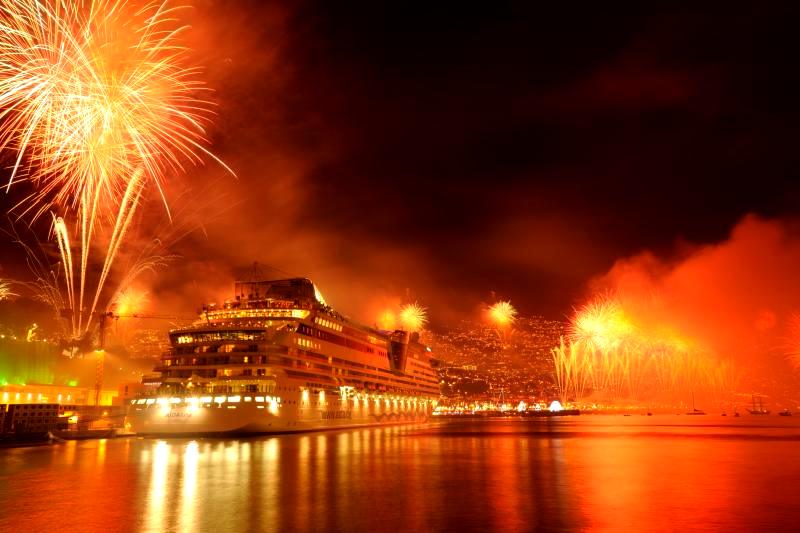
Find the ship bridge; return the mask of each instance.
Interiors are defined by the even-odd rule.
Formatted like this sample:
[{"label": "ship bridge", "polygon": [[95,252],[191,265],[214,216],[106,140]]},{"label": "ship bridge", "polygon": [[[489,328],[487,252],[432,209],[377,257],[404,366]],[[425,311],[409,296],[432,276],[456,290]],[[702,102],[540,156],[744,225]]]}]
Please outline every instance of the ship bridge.
[{"label": "ship bridge", "polygon": [[319,290],[309,278],[290,278],[290,279],[255,281],[235,281],[235,301],[241,303],[250,302],[273,301],[295,302],[300,305],[317,303],[321,305],[326,305]]}]

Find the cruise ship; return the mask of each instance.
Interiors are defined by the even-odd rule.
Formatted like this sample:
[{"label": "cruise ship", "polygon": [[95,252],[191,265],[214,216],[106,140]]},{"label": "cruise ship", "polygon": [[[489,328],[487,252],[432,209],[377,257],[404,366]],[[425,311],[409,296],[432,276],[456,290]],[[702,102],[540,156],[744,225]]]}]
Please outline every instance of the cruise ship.
[{"label": "cruise ship", "polygon": [[206,305],[193,325],[169,331],[171,348],[162,356],[159,366],[142,380],[148,392],[130,401],[125,427],[139,435],[204,435],[294,432],[425,420],[432,413],[440,393],[435,367],[437,363],[428,347],[420,343],[418,332],[381,330],[356,323],[328,306],[311,280],[304,278],[278,280],[235,282],[235,297],[220,306]]}]

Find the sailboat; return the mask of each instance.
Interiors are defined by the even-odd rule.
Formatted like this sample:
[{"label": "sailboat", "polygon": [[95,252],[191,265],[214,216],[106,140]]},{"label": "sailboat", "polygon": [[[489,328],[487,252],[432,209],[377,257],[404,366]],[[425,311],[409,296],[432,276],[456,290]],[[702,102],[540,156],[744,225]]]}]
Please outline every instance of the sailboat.
[{"label": "sailboat", "polygon": [[761,397],[759,397],[758,407],[756,407],[756,402],[755,395],[752,395],[753,410],[748,409],[747,411],[752,415],[769,415],[770,411],[765,409],[763,405],[763,401]]},{"label": "sailboat", "polygon": [[696,408],[695,406],[695,402],[694,393],[692,393],[692,410],[686,413],[688,415],[706,415],[706,413],[702,410]]}]

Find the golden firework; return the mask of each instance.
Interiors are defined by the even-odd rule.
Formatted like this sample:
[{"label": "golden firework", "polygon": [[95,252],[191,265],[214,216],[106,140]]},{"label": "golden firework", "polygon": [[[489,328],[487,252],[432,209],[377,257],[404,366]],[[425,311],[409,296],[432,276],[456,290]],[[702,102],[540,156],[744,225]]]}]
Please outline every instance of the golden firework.
[{"label": "golden firework", "polygon": [[[187,50],[180,41],[186,28],[177,22],[182,6],[165,1],[128,2],[124,0],[10,0],[0,5],[0,149],[15,154],[8,187],[22,176],[34,184],[34,192],[14,208],[23,216],[31,212],[33,221],[49,210],[53,213],[52,234],[61,252],[68,303],[73,312],[72,328],[74,336],[84,332],[95,309],[145,188],[155,186],[166,206],[163,184],[167,174],[184,170],[186,163],[198,164],[207,150],[206,128],[212,115],[212,106],[203,95],[208,92],[194,67],[187,65]],[[90,249],[99,245],[104,249],[97,280],[87,280]],[[91,307],[84,309],[84,298],[93,292]]]},{"label": "golden firework", "polygon": [[606,349],[619,344],[633,335],[635,329],[630,319],[625,313],[619,302],[615,299],[607,297],[601,297],[590,302],[577,311],[571,326],[571,340],[578,344],[582,343],[591,346]]},{"label": "golden firework", "polygon": [[488,316],[492,323],[498,328],[503,329],[510,327],[516,321],[517,311],[511,303],[510,301],[499,301],[488,308]]},{"label": "golden firework", "polygon": [[116,315],[120,315],[124,318],[128,316],[143,312],[150,303],[149,294],[147,291],[142,291],[132,287],[128,287],[118,293],[111,305],[113,310]]},{"label": "golden firework", "polygon": [[213,106],[199,95],[207,90],[198,77],[197,69],[186,65],[187,49],[180,44],[180,36],[187,28],[175,24],[177,12],[185,7],[162,2],[147,2],[137,5],[122,0],[70,1],[11,0],[0,7],[0,118],[0,147],[16,154],[9,185],[22,173],[38,186],[34,197],[28,199],[25,210],[38,206],[38,215],[55,203],[77,209],[111,209],[119,204],[137,172],[159,188],[168,170],[183,170],[183,161],[199,162],[199,153],[207,153],[205,131]]},{"label": "golden firework", "polygon": [[399,316],[400,323],[403,329],[410,332],[418,332],[423,330],[428,321],[427,314],[427,309],[416,302],[402,306]]}]

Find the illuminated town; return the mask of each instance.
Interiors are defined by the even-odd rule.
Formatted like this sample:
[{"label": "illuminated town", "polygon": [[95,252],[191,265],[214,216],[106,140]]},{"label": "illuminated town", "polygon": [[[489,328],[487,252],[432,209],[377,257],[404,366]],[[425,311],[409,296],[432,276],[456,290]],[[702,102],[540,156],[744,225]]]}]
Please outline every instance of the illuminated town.
[{"label": "illuminated town", "polygon": [[0,531],[790,531],[800,520],[792,491],[775,491],[800,479],[800,182],[796,155],[798,107],[793,54],[795,5],[719,6],[399,3],[148,0],[5,0],[0,9],[0,421]]}]

